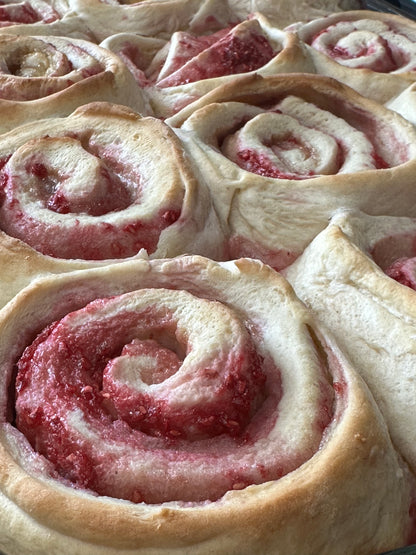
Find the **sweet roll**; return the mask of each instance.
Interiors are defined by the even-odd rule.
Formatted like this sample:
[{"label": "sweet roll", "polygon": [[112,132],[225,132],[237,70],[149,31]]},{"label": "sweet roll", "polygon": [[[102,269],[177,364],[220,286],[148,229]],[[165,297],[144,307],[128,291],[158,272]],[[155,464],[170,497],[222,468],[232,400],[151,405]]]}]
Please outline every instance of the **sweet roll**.
[{"label": "sweet roll", "polygon": [[310,21],[290,25],[285,29],[297,32],[298,36],[309,48],[317,72],[337,79],[353,88],[362,94],[379,102],[385,103],[399,94],[416,80],[416,23],[410,19],[399,15],[363,10],[344,11]]},{"label": "sweet roll", "polygon": [[365,379],[386,419],[394,444],[415,472],[416,466],[415,432],[413,423],[415,416],[413,399],[416,393],[415,382],[416,293],[403,278],[406,274],[406,262],[416,255],[416,219],[382,216],[372,216],[358,212],[340,211],[332,219],[328,227],[317,236],[294,264],[284,270],[284,274],[294,287],[298,295],[333,332],[339,345]]},{"label": "sweet roll", "polygon": [[8,131],[27,122],[49,117],[67,116],[79,106],[95,101],[106,101],[125,105],[145,115],[147,112],[146,103],[141,90],[124,64],[117,56],[93,43],[84,40],[50,36],[28,36],[0,35],[0,112],[1,116],[0,132]]},{"label": "sweet roll", "polygon": [[140,260],[41,279],[24,289],[0,313],[1,420],[0,425],[0,508],[4,525],[0,546],[11,554],[41,555],[51,550],[81,554],[251,554],[344,553],[349,550],[369,554],[406,543],[412,532],[412,482],[405,466],[394,451],[384,422],[369,391],[323,327],[300,302],[287,282],[269,267],[252,260],[217,263],[199,256],[150,261]]},{"label": "sweet roll", "polygon": [[[0,224],[3,235],[0,244],[0,255],[2,270],[2,301],[6,300],[30,280],[46,272],[59,272],[94,265],[114,262],[144,254],[153,258],[175,256],[184,252],[204,254],[213,258],[223,258],[225,241],[207,187],[195,177],[180,142],[166,124],[154,118],[144,118],[126,107],[105,103],[93,103],[82,107],[66,118],[53,118],[37,121],[0,136],[1,183]],[[17,276],[15,264],[20,264]],[[159,163],[163,152],[163,164]]]},{"label": "sweet roll", "polygon": [[213,195],[218,212],[229,229],[230,257],[247,256],[259,258],[279,270],[290,264],[316,235],[326,227],[328,219],[338,207],[360,208],[374,214],[415,215],[415,190],[414,186],[416,137],[414,127],[397,114],[336,81],[322,76],[301,74],[284,74],[276,76],[247,76],[215,89],[167,120],[184,143],[196,167],[202,168]]},{"label": "sweet roll", "polygon": [[[155,116],[167,118],[216,87],[233,80],[240,74],[252,74],[269,75],[288,72],[314,72],[314,66],[306,50],[294,33],[288,33],[275,28],[262,14],[252,14],[249,18],[224,28],[212,29],[211,19],[205,26],[199,26],[197,31],[176,31],[162,48],[158,47],[156,39],[130,34],[115,35],[103,41],[102,45],[118,54],[126,63],[136,77],[138,84],[145,89]],[[154,54],[149,63],[149,53],[153,48]]]}]

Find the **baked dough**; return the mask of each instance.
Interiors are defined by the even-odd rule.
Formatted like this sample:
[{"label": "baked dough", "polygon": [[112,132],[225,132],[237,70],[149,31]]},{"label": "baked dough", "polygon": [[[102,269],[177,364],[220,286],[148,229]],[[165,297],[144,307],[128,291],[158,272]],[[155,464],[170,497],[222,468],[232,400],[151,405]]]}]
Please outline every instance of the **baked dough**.
[{"label": "baked dough", "polygon": [[[393,449],[385,424],[366,386],[340,352],[323,326],[317,324],[281,276],[258,261],[248,260],[220,263],[194,256],[168,260],[134,261],[37,280],[0,311],[1,420],[0,425],[0,508],[3,525],[0,546],[10,555],[43,555],[52,551],[76,555],[121,554],[172,554],[263,555],[307,553],[311,555],[357,553],[368,555],[405,544],[410,534],[411,480]],[[159,373],[157,358],[172,361],[168,375]],[[133,414],[128,411],[130,398],[141,399]],[[135,501],[114,498],[113,481],[124,496]],[[166,408],[166,418],[158,419],[160,402]],[[17,422],[11,404],[15,384]],[[91,469],[91,456],[102,462]]]},{"label": "baked dough", "polygon": [[416,22],[398,15],[364,10],[355,11],[340,12],[321,18],[288,26],[287,30],[296,31],[299,37],[309,48],[317,72],[337,79],[353,88],[362,94],[379,102],[385,103],[399,94],[416,80],[416,75],[414,70],[416,59]]},{"label": "baked dough", "polygon": [[320,17],[327,16],[332,13],[358,9],[362,8],[362,3],[358,0],[315,0],[312,2],[309,0],[294,0],[290,1],[284,0],[227,0],[233,11],[242,19],[252,12],[257,11],[261,12],[271,20],[273,24],[282,29],[286,26],[295,22],[306,21]]},{"label": "baked dough", "polygon": [[[153,118],[143,118],[128,108],[107,103],[93,103],[82,107],[66,118],[52,118],[28,124],[0,137],[0,153],[3,197],[0,212],[2,235],[0,243],[0,264],[2,271],[1,306],[32,279],[46,272],[62,272],[82,267],[106,264],[137,256],[143,250],[153,258],[175,256],[185,252],[203,254],[217,259],[224,257],[225,240],[206,187],[202,181],[197,181],[184,154],[181,144],[166,124]],[[163,151],[163,166],[157,164]]]},{"label": "baked dough", "polygon": [[3,0],[0,13],[0,34],[34,35],[38,36],[51,35],[85,39],[95,41],[91,32],[74,11],[72,5],[72,0],[32,0],[19,2],[14,0]]},{"label": "baked dough", "polygon": [[[0,62],[3,48],[0,112],[0,552],[15,555],[371,555],[416,542],[413,356],[414,317],[410,303],[416,293],[385,274],[398,257],[416,255],[416,132],[412,124],[413,74],[387,75],[360,83],[362,94],[388,96],[391,111],[319,72],[350,79],[344,67],[333,69],[286,25],[358,6],[358,0],[282,1],[272,0],[28,0],[32,6],[47,2],[46,14],[36,20],[18,16],[26,7],[6,0],[0,7]],[[209,42],[212,34],[233,28],[229,36],[261,38],[262,53],[272,44],[274,56],[261,65],[246,65],[247,76],[212,76],[195,80],[206,52],[172,72],[181,52],[174,44],[190,37]],[[61,86],[71,75],[43,61],[73,56],[74,51],[91,61],[74,76],[77,82]],[[341,206],[374,214],[406,214],[409,218],[342,211],[331,220],[342,238],[327,242],[325,226]],[[280,270],[299,258],[286,271],[305,303],[299,299],[286,278],[258,259]],[[346,254],[351,267],[329,262]],[[270,163],[270,152],[280,157],[277,166]]]},{"label": "baked dough", "polygon": [[257,11],[272,19],[274,25],[281,28],[291,23],[341,10],[359,8],[360,0],[320,0],[312,6],[303,0],[297,0],[288,4],[282,0],[140,0],[136,2],[124,2],[117,0],[71,0],[71,7],[84,24],[91,30],[99,42],[116,33],[127,32],[168,39],[173,32],[181,30],[195,31],[210,23],[217,28],[241,21]]},{"label": "baked dough", "polygon": [[324,76],[301,74],[283,74],[276,76],[247,76],[215,89],[167,120],[184,143],[196,167],[203,169],[220,217],[228,225],[231,257],[249,256],[261,259],[277,269],[283,268],[296,259],[310,241],[327,225],[328,219],[339,206],[359,208],[373,214],[395,214],[415,216],[415,129],[399,115],[361,96],[350,88]]},{"label": "baked dough", "polygon": [[63,15],[61,11],[66,11],[67,7],[66,2],[50,2],[43,0],[33,0],[29,2],[6,1],[1,4],[0,16],[1,26],[3,27],[16,24],[50,23],[59,19]]},{"label": "baked dough", "polygon": [[165,118],[170,116],[186,105],[199,98],[211,90],[227,82],[234,80],[237,75],[250,74],[270,75],[288,72],[314,72],[314,66],[305,48],[293,33],[287,33],[276,28],[261,14],[254,14],[241,22],[223,29],[211,30],[207,27],[214,15],[213,13],[205,25],[198,28],[198,32],[179,31],[174,33],[164,46],[154,51],[154,55],[149,64],[147,51],[158,46],[154,39],[131,34],[113,35],[101,44],[119,55],[137,76],[137,83],[144,87],[155,116]]},{"label": "baked dough", "polygon": [[416,83],[409,86],[402,92],[385,103],[385,106],[390,109],[395,111],[404,117],[414,125],[416,125]]},{"label": "baked dough", "polygon": [[97,100],[126,105],[143,114],[147,112],[146,103],[141,90],[126,67],[116,55],[88,41],[62,37],[42,36],[0,35],[0,64],[2,70],[0,74],[0,132],[3,133],[27,122],[50,117],[67,116],[79,106]]},{"label": "baked dough", "polygon": [[291,266],[285,270],[285,274],[294,287],[298,295],[332,331],[343,352],[347,355],[368,384],[387,422],[394,444],[414,471],[416,470],[416,436],[414,427],[415,365],[415,328],[416,324],[415,301],[416,292],[386,275],[385,270],[398,258],[415,255],[416,220],[407,218],[376,216],[342,211],[335,215],[328,226],[307,248],[301,257]]},{"label": "baked dough", "polygon": [[224,23],[229,22],[228,17],[232,17],[226,1],[222,0],[144,0],[124,3],[118,1],[84,0],[71,0],[74,11],[81,20],[92,32],[97,42],[100,42],[114,34],[123,32],[135,33],[147,36],[168,39],[172,33],[179,30],[191,28],[195,22],[205,18],[206,12],[212,13],[212,6],[217,6],[217,21],[225,18]]}]

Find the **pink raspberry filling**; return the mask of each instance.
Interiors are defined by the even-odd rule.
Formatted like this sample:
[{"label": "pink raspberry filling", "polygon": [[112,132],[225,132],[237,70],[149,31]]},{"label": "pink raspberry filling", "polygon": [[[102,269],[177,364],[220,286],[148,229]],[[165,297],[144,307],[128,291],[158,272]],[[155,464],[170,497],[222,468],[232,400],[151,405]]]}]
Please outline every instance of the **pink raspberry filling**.
[{"label": "pink raspberry filling", "polygon": [[[94,456],[87,444],[78,445],[65,423],[69,410],[81,410],[86,420],[93,422],[115,441],[121,433],[125,442],[136,446],[147,443],[142,434],[162,438],[169,443],[180,438],[190,440],[215,437],[221,434],[240,436],[262,397],[265,377],[261,369],[261,358],[250,345],[245,353],[226,353],[212,363],[210,367],[195,369],[206,382],[219,382],[214,388],[214,396],[201,407],[193,404],[192,399],[187,403],[175,403],[167,396],[153,397],[149,388],[146,394],[122,381],[122,376],[116,367],[130,358],[145,357],[144,383],[161,384],[179,371],[183,361],[176,351],[162,345],[166,337],[175,335],[175,320],[165,310],[150,306],[138,312],[126,310],[115,316],[92,319],[96,312],[113,303],[113,299],[99,300],[51,325],[26,349],[19,361],[16,383],[16,416],[17,425],[37,451],[53,463],[59,474],[83,487],[101,491],[94,469]],[[72,321],[85,315],[89,320],[79,328],[72,326]],[[132,338],[135,329],[139,337],[144,333],[162,340]],[[185,352],[190,349],[190,345],[173,345],[176,350]]]},{"label": "pink raspberry filling", "polygon": [[[309,179],[320,175],[320,173],[313,170],[303,171],[301,167],[296,171],[291,172],[286,169],[279,167],[279,163],[274,160],[266,153],[260,152],[237,142],[237,146],[235,152],[227,153],[230,157],[238,166],[247,171],[263,176],[277,179],[296,180],[300,180]],[[298,137],[288,135],[273,142],[264,139],[263,144],[271,154],[276,154],[278,159],[280,153],[291,150],[301,152],[306,160],[313,157],[313,145],[309,145]],[[330,174],[337,174],[341,169],[346,159],[348,146],[343,144],[341,140],[336,140],[337,146],[337,153],[335,166]],[[369,167],[376,169],[386,169],[390,165],[373,149],[371,153]],[[246,122],[242,122],[243,127]]]},{"label": "pink raspberry filling", "polygon": [[287,179],[298,180],[310,178],[315,176],[315,174],[311,172],[305,175],[301,175],[293,173],[287,173],[282,171],[272,162],[268,156],[249,149],[243,149],[237,153],[236,161],[240,167],[250,172],[267,177],[270,177],[278,179]]},{"label": "pink raspberry filling", "polygon": [[385,271],[387,275],[398,282],[411,288],[416,290],[416,258],[400,258],[391,264]]},{"label": "pink raspberry filling", "polygon": [[[166,399],[154,399],[151,395],[136,391],[128,385],[120,383],[114,371],[118,361],[111,360],[103,370],[103,395],[108,395],[113,401],[117,415],[131,427],[142,431],[150,435],[169,437],[180,437],[191,440],[213,437],[224,433],[233,436],[241,435],[253,411],[258,393],[265,381],[264,376],[261,371],[261,360],[254,350],[249,350],[244,356],[231,354],[222,363],[229,371],[215,391],[215,399],[209,401],[202,407],[192,406],[189,411],[184,407],[172,409]],[[166,378],[175,373],[180,368],[181,362],[175,353],[160,346],[152,340],[143,341],[135,340],[124,347],[120,356],[125,357],[146,355],[156,359],[156,366],[152,371],[151,383],[154,383],[154,372]],[[204,374],[215,378],[219,371],[215,368],[204,368]],[[245,368],[249,368],[249,374],[245,373]],[[221,360],[215,363],[221,366]]]},{"label": "pink raspberry filling", "polygon": [[276,54],[265,36],[256,30],[251,30],[241,35],[237,35],[230,31],[224,37],[222,32],[207,36],[200,37],[184,36],[183,41],[188,48],[183,48],[183,54],[176,58],[172,65],[171,74],[158,82],[157,86],[163,88],[194,82],[205,79],[254,71],[269,62]]},{"label": "pink raspberry filling", "polygon": [[[268,437],[279,416],[279,403],[283,393],[278,369],[268,357],[259,354],[249,330],[239,323],[241,337],[225,349],[218,349],[214,356],[203,351],[201,361],[184,375],[187,360],[194,357],[194,344],[188,342],[195,332],[181,329],[182,305],[176,317],[165,305],[135,304],[136,295],[154,294],[152,289],[105,299],[99,299],[48,326],[26,349],[18,362],[15,389],[16,426],[28,439],[34,450],[50,462],[52,476],[76,487],[136,502],[157,503],[174,499],[193,502],[218,499],[227,491],[281,477],[307,460],[319,446],[324,431],[333,417],[334,392],[328,381],[322,378],[328,371],[323,367],[317,382],[320,393],[313,422],[313,439],[301,452],[295,447],[279,452],[279,443],[269,445]],[[198,306],[212,305],[217,310],[215,302],[190,296]],[[163,290],[169,298],[177,292]]]},{"label": "pink raspberry filling", "polygon": [[[409,64],[410,55],[405,46],[384,37],[393,34],[400,36],[400,32],[392,28],[385,27],[385,29],[379,32],[371,29],[371,24],[368,29],[350,22],[340,22],[323,29],[310,38],[308,42],[312,47],[341,64],[348,65],[348,60],[355,60],[359,63],[354,63],[353,68],[366,69],[381,73],[387,73],[394,72]],[[402,37],[406,42],[407,38],[403,33]],[[360,38],[354,36],[364,33]],[[347,42],[340,44],[343,39]],[[368,30],[368,36],[364,37]],[[345,25],[344,30],[341,28]]]},{"label": "pink raspberry filling", "polygon": [[4,27],[16,24],[30,24],[40,22],[47,23],[51,23],[59,18],[59,14],[51,7],[44,12],[46,13],[39,13],[27,2],[11,3],[9,4],[1,2],[0,5],[0,27]]},{"label": "pink raspberry filling", "polygon": [[[75,191],[66,185],[68,177],[45,161],[41,154],[34,153],[27,159],[19,176],[9,167],[7,158],[0,163],[0,201],[1,229],[11,236],[23,241],[42,254],[64,259],[100,260],[127,258],[135,255],[143,248],[150,254],[156,250],[161,232],[179,219],[181,211],[178,205],[167,206],[165,201],[153,208],[152,214],[139,216],[133,209],[140,206],[142,193],[142,179],[117,161],[115,157],[90,144],[90,153],[98,159],[96,173],[90,178],[86,175],[86,187]],[[31,190],[29,199],[20,192],[25,188]],[[72,137],[61,139],[63,143],[78,140]],[[45,216],[46,211],[50,211],[50,215],[63,215],[59,218]],[[41,139],[45,145],[54,139]],[[29,180],[32,186],[27,186]],[[40,206],[43,212],[39,213]]]},{"label": "pink raspberry filling", "polygon": [[[117,225],[103,221],[81,226],[75,217],[73,226],[63,230],[60,225],[41,226],[38,221],[25,214],[14,204],[8,206],[6,202],[0,212],[3,217],[8,219],[7,223],[3,223],[2,228],[7,234],[21,240],[42,254],[56,258],[91,260],[122,259],[136,255],[143,248],[150,254],[156,250],[161,232],[179,219],[180,212],[175,210],[163,209],[150,220],[145,222],[133,220],[122,225]],[[58,198],[56,207],[66,206],[65,202]]]}]

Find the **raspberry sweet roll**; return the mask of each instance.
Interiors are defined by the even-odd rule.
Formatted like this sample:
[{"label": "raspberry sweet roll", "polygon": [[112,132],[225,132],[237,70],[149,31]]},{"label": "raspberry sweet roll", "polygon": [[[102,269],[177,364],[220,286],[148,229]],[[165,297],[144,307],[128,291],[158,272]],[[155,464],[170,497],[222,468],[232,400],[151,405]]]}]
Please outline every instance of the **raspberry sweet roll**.
[{"label": "raspberry sweet roll", "polygon": [[294,33],[288,33],[273,27],[263,15],[257,13],[237,24],[214,31],[203,28],[197,32],[177,31],[163,47],[156,50],[152,60],[148,63],[146,52],[158,46],[154,39],[136,35],[114,35],[101,44],[118,54],[137,77],[138,84],[146,89],[155,116],[165,118],[170,116],[186,105],[199,98],[211,90],[227,82],[234,80],[237,75],[255,73],[262,75],[290,72],[314,72],[314,66],[306,50]]},{"label": "raspberry sweet roll", "polygon": [[196,180],[178,139],[167,125],[154,118],[144,118],[125,107],[104,103],[92,103],[78,109],[66,118],[52,118],[28,124],[0,137],[0,225],[2,232],[0,247],[1,280],[3,285],[0,306],[30,280],[46,272],[59,272],[131,258],[144,251],[151,257],[166,257],[186,253],[202,254],[214,258],[222,258],[225,241],[206,186]]},{"label": "raspberry sweet roll", "polygon": [[52,2],[44,0],[17,1],[15,0],[3,0],[0,7],[0,26],[4,27],[16,24],[26,24],[43,23],[48,24],[61,18],[68,9],[66,1],[60,2]]},{"label": "raspberry sweet roll", "polygon": [[74,11],[72,4],[72,0],[2,0],[0,7],[0,34],[35,35],[46,35],[63,36],[90,40],[94,40],[92,34],[88,28]]},{"label": "raspberry sweet roll", "polygon": [[276,269],[282,269],[296,259],[313,237],[325,228],[329,218],[338,207],[360,208],[374,214],[416,215],[414,177],[416,169],[416,137],[414,127],[399,115],[360,95],[350,88],[332,79],[316,75],[286,74],[271,77],[247,76],[212,91],[167,120],[174,128],[188,150],[195,166],[203,169],[219,213],[229,230],[230,255],[234,257],[245,256],[260,258]]},{"label": "raspberry sweet roll", "polygon": [[334,78],[345,83],[364,95],[383,103],[396,96],[416,81],[416,22],[398,15],[362,10],[335,13],[331,15],[304,23],[298,23],[285,28],[291,31],[296,31],[300,39],[305,42],[309,49],[317,72]]},{"label": "raspberry sweet roll", "polygon": [[416,293],[409,285],[414,287],[414,257],[416,253],[416,219],[381,216],[371,216],[361,213],[342,211],[334,216],[327,228],[316,237],[297,261],[283,272],[293,285],[298,295],[331,330],[341,348],[355,365],[370,388],[388,424],[393,442],[412,469],[416,471],[416,435],[415,428],[416,414],[414,400],[416,393],[416,341]]},{"label": "raspberry sweet roll", "polygon": [[27,122],[50,117],[67,116],[79,106],[94,101],[105,101],[126,105],[143,114],[148,112],[142,92],[129,71],[119,57],[95,44],[84,40],[50,36],[30,36],[0,35],[0,131],[5,132]]},{"label": "raspberry sweet roll", "polygon": [[[206,0],[197,4],[189,2],[184,6],[186,17],[180,18],[179,14],[175,12],[175,18],[170,17],[165,20],[173,25],[160,33],[152,32],[152,25],[138,26],[136,21],[131,25],[126,27],[126,22],[115,32],[110,34],[108,30],[101,34],[101,46],[117,54],[124,62],[134,76],[140,87],[152,87],[164,64],[173,70],[171,57],[175,55],[174,62],[177,70],[185,57],[193,57],[197,49],[202,50],[206,47],[205,41],[215,42],[216,38],[202,38],[201,35],[210,35],[225,28],[224,33],[240,21],[223,0]],[[161,9],[173,10],[175,3],[162,0],[158,2],[147,2],[140,5],[136,4],[130,9],[142,9],[149,10],[149,19],[154,13],[161,14]],[[102,1],[90,0],[92,6],[102,6]],[[122,5],[117,8],[123,11],[127,6]]]},{"label": "raspberry sweet roll", "polygon": [[139,260],[40,279],[22,291],[0,312],[1,415],[0,420],[0,498],[1,522],[0,547],[10,555],[43,555],[48,552],[95,555],[218,554],[338,554],[350,552],[368,555],[408,543],[412,533],[413,482],[391,443],[385,423],[367,387],[325,330],[302,304],[284,278],[263,263],[248,259],[221,263],[197,256],[158,260]]}]

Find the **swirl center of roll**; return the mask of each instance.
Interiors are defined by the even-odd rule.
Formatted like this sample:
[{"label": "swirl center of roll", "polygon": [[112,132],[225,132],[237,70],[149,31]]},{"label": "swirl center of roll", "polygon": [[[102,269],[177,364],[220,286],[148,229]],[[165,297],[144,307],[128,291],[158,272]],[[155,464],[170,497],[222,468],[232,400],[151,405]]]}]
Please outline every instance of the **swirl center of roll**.
[{"label": "swirl center of roll", "polygon": [[[86,418],[109,422],[120,419],[134,429],[156,437],[198,439],[224,434],[240,435],[261,402],[265,378],[261,369],[262,359],[256,353],[249,334],[241,322],[220,303],[199,299],[185,292],[155,291],[148,290],[114,299],[96,301],[84,309],[70,314],[53,326],[28,349],[19,362],[17,409],[19,425],[41,452],[48,453],[54,425],[48,410],[55,414],[61,403],[81,409]],[[43,391],[41,403],[37,388]],[[40,423],[33,415],[42,415]]]},{"label": "swirl center of roll", "polygon": [[[86,150],[78,139],[67,137],[59,138],[44,138],[25,144],[14,153],[9,163],[12,177],[16,188],[24,198],[24,204],[34,204],[61,214],[74,213],[82,213],[94,216],[99,216],[110,212],[125,209],[132,201],[128,187],[112,169],[111,165]],[[72,164],[73,159],[77,159],[77,165]]]},{"label": "swirl center of roll", "polygon": [[318,449],[325,429],[333,418],[334,396],[326,359],[320,355],[307,331],[301,352],[299,369],[296,364],[289,375],[284,376],[267,348],[256,324],[230,305],[183,290],[149,288],[95,300],[46,327],[25,350],[16,364],[15,395],[15,424],[47,466],[50,476],[67,484],[108,496],[151,503],[177,500],[194,502],[218,499],[228,491],[278,478],[302,464]]},{"label": "swirl center of roll", "polygon": [[372,143],[363,132],[334,114],[300,98],[293,96],[288,96],[268,111],[244,105],[227,105],[234,118],[245,113],[245,118],[240,126],[226,135],[221,145],[221,149],[224,155],[244,169],[268,177],[283,179],[305,179],[321,175],[333,175],[339,173],[347,173],[376,168],[379,162]]},{"label": "swirl center of roll", "polygon": [[78,82],[103,72],[105,68],[102,62],[91,54],[85,46],[73,44],[68,40],[53,37],[49,42],[43,38],[5,35],[0,38],[0,98],[17,101],[27,101],[40,99],[66,89]]},{"label": "swirl center of roll", "polygon": [[122,143],[114,124],[102,132],[95,130],[89,122],[83,125],[83,117],[74,117],[74,130],[68,117],[68,129],[51,131],[48,135],[24,137],[11,154],[1,160],[0,181],[1,202],[0,211],[1,227],[8,234],[23,241],[41,253],[59,258],[93,260],[124,258],[135,255],[143,248],[150,254],[156,250],[162,231],[177,221],[180,216],[184,197],[184,185],[174,155],[166,160],[161,172],[165,178],[160,179],[151,160],[160,157],[151,120],[140,120],[139,125],[127,126],[132,135],[129,140]]},{"label": "swirl center of roll", "polygon": [[11,48],[3,53],[0,59],[0,67],[3,73],[23,77],[36,77],[64,75],[72,70],[72,65],[66,56],[62,53],[58,51],[50,45],[46,45],[41,41],[37,41],[33,38],[32,45],[15,43],[15,48]]},{"label": "swirl center of roll", "polygon": [[353,68],[365,68],[382,73],[395,72],[413,71],[416,52],[416,44],[406,36],[397,32],[381,21],[363,19],[353,22],[342,21],[330,26],[319,33],[311,39],[311,46],[317,50],[336,60],[340,64]]}]

